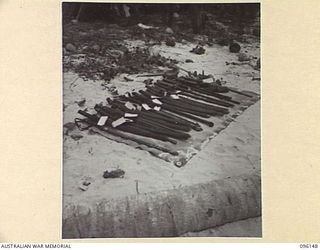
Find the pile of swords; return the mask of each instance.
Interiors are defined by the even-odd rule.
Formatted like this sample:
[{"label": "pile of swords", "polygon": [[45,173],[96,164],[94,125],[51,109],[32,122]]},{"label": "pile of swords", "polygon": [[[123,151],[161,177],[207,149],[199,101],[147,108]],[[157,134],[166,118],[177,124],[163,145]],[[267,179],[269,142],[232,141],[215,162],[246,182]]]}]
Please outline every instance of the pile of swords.
[{"label": "pile of swords", "polygon": [[94,107],[96,114],[90,114],[82,110],[77,112],[86,118],[74,120],[78,126],[84,128],[83,124],[87,124],[86,128],[93,127],[110,134],[128,140],[175,155],[179,155],[176,151],[172,151],[165,147],[162,147],[150,138],[156,140],[176,144],[180,141],[187,140],[190,136],[190,130],[203,131],[202,125],[213,127],[213,122],[207,119],[214,116],[219,117],[229,114],[229,109],[241,103],[234,100],[225,93],[232,92],[249,97],[252,97],[244,93],[233,90],[218,84],[206,83],[201,80],[189,77],[176,77],[172,78],[166,78],[146,87],[146,90],[142,90],[118,96],[112,99],[107,98],[107,105],[98,104]]}]

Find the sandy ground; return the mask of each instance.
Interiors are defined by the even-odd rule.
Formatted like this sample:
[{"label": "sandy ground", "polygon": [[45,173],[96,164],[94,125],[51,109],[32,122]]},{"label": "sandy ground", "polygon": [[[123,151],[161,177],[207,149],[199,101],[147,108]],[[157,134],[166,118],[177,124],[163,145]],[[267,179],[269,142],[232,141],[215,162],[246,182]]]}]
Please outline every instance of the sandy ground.
[{"label": "sandy ground", "polygon": [[[95,134],[90,134],[86,131],[78,132],[84,137],[76,141],[65,135],[64,143],[63,192],[63,202],[65,206],[70,203],[81,204],[93,204],[102,199],[108,199],[159,190],[175,189],[180,187],[243,174],[260,174],[260,100],[247,109],[238,117],[230,125],[204,146],[202,150],[197,154],[182,168],[177,168],[173,164],[153,156],[147,152],[130,146],[112,141]],[[260,93],[260,81],[253,81],[252,77],[259,77],[259,71],[253,69],[256,60],[251,60],[250,64],[236,65],[226,65],[226,62],[238,62],[237,55],[229,52],[228,48],[216,45],[206,49],[205,55],[196,55],[189,52],[193,46],[192,44],[177,44],[176,47],[168,47],[164,45],[152,47],[152,51],[179,61],[179,65],[186,69],[200,72],[203,68],[206,74],[212,74],[217,78],[222,78],[227,81],[227,86]],[[96,103],[105,102],[105,98],[110,95],[103,82],[84,81],[72,73],[64,73],[64,123],[73,121],[75,117],[80,117],[77,113],[79,107],[76,102],[84,98],[86,99],[85,107],[93,107]],[[134,85],[130,82],[124,82],[123,75],[113,79],[112,84],[117,86],[120,94],[133,89],[144,88],[143,77],[140,83]],[[102,179],[103,171],[118,168],[125,171],[124,178],[112,179]],[[251,56],[260,57],[259,43],[253,43],[243,46],[241,50]],[[83,181],[91,181],[88,190],[82,191],[79,187]],[[185,59],[192,59],[195,63],[185,63]]]},{"label": "sandy ground", "polygon": [[228,234],[228,237],[248,237],[249,234],[251,238],[252,237],[261,237],[262,235],[262,221],[261,217],[254,217],[256,218],[251,218],[244,220],[228,223],[224,225],[210,229],[201,231],[199,232],[190,232],[183,235],[181,236],[184,237],[224,237]]}]

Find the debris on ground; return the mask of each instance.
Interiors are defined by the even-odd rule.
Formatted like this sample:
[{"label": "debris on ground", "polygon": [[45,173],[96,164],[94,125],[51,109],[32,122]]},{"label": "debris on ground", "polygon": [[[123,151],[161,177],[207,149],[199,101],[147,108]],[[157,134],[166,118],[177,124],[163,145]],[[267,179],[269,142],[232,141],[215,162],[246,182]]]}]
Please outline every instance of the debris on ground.
[{"label": "debris on ground", "polygon": [[205,53],[205,49],[201,46],[197,46],[190,51],[192,53],[194,53],[200,55],[201,55]]},{"label": "debris on ground", "polygon": [[83,191],[87,191],[89,187],[89,186],[92,182],[92,178],[90,177],[84,177],[80,182],[79,186],[78,187],[79,189]]},{"label": "debris on ground", "polygon": [[85,80],[91,79],[92,80],[102,80],[109,81],[114,78],[117,74],[124,73],[135,74],[142,72],[155,70],[160,66],[172,67],[177,61],[166,58],[160,55],[151,55],[149,49],[137,47],[130,51],[126,48],[121,48],[120,50],[101,48],[97,54],[95,54],[97,50],[90,50],[87,48],[84,49],[82,54],[76,54],[64,57],[64,71],[73,71],[79,74],[79,76]]},{"label": "debris on ground", "polygon": [[[166,22],[165,24],[161,15],[152,15],[152,19],[142,17],[139,21],[128,18],[122,23],[114,23],[100,22],[89,23],[75,21],[78,19],[70,19],[69,23],[64,23],[63,28],[63,67],[65,72],[72,71],[76,73],[84,80],[101,80],[107,83],[119,74],[124,73],[135,74],[145,72],[153,72],[158,66],[163,66],[168,59],[142,51],[143,49],[155,45],[160,45],[164,42],[168,46],[176,46],[176,43],[186,44],[190,42],[197,42],[198,46],[191,51],[200,55],[206,52],[203,46],[207,45],[212,47],[215,42],[221,45],[230,45],[233,40],[242,41],[241,37],[246,35],[249,40],[253,29],[258,27],[250,23],[242,24],[243,30],[241,31],[232,28],[233,24],[229,20],[214,16],[207,14],[208,18],[206,27],[201,34],[193,34],[192,30],[187,21],[190,17],[183,14],[174,13],[173,21],[178,23],[172,29]],[[141,46],[131,47],[128,41],[137,40],[142,42]],[[231,45],[231,51],[239,51],[236,45]],[[251,34],[242,34],[248,32]]]},{"label": "debris on ground", "polygon": [[103,175],[104,178],[123,178],[125,173],[125,171],[121,169],[115,169],[117,170],[112,170],[110,171],[106,170]]}]

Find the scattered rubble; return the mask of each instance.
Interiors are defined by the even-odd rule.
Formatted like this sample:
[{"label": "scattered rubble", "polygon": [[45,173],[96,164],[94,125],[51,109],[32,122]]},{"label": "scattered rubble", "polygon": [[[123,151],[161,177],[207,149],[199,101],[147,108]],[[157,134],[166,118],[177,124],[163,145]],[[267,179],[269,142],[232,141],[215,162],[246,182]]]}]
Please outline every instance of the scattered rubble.
[{"label": "scattered rubble", "polygon": [[[175,13],[174,21],[178,23],[172,28],[164,25],[161,17],[153,16],[152,20],[146,19],[139,23],[128,20],[126,25],[116,24],[108,24],[104,22],[90,23],[78,22],[74,19],[70,22],[64,24],[63,41],[64,46],[63,65],[64,71],[72,71],[79,74],[79,76],[85,80],[101,80],[107,82],[114,78],[117,74],[126,73],[134,74],[148,71],[151,72],[160,66],[173,66],[164,64],[168,59],[158,56],[142,50],[151,46],[165,42],[166,46],[176,46],[177,41],[183,44],[190,42],[196,42],[200,45],[191,52],[200,55],[206,52],[203,46],[211,46],[215,43],[222,45],[230,45],[230,52],[235,53],[240,52],[240,45],[236,43],[232,43],[233,40],[241,41],[243,34],[235,29],[230,28],[231,25],[228,20],[222,21],[217,21],[217,18],[209,15],[203,34],[192,34],[191,30],[186,23],[186,16]],[[137,40],[141,40],[144,44],[136,48],[130,48],[127,43],[128,39]],[[248,23],[248,26],[244,25],[243,32],[250,32],[245,36],[250,36],[253,30],[258,28]]]},{"label": "scattered rubble", "polygon": [[[64,57],[64,71],[73,71],[79,74],[79,76],[85,80],[91,79],[92,80],[102,80],[109,81],[118,74],[123,73],[136,74],[140,72],[151,71],[157,69],[157,67],[162,66],[171,67],[178,62],[158,55],[151,55],[148,49],[139,47],[135,48],[131,51],[127,49],[115,50],[106,50],[105,48],[101,48],[98,54],[98,46],[95,46],[95,50],[91,51],[87,48],[83,48],[82,53]],[[101,54],[103,50],[105,53]]]}]

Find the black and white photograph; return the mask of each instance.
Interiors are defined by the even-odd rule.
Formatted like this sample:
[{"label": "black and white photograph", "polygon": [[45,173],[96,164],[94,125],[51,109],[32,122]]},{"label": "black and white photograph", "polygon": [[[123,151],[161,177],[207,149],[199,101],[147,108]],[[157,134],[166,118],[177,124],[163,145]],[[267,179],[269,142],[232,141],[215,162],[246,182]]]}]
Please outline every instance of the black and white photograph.
[{"label": "black and white photograph", "polygon": [[62,216],[62,239],[117,238],[225,237],[261,238],[263,234],[262,219],[260,100],[261,78],[260,47],[260,3],[169,3],[61,2],[62,30],[62,59],[63,117]]}]

